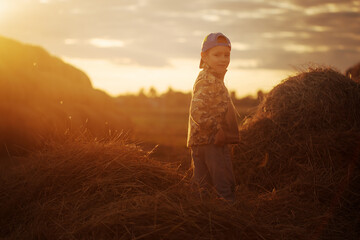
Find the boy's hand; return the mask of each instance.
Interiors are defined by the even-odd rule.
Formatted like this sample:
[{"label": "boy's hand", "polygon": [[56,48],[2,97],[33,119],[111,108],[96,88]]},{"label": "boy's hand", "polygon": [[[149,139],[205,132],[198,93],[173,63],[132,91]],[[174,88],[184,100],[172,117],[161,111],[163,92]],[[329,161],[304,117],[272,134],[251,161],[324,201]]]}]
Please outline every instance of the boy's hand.
[{"label": "boy's hand", "polygon": [[221,146],[225,144],[225,136],[224,132],[222,128],[220,128],[216,134],[215,137],[214,144],[220,146]]}]

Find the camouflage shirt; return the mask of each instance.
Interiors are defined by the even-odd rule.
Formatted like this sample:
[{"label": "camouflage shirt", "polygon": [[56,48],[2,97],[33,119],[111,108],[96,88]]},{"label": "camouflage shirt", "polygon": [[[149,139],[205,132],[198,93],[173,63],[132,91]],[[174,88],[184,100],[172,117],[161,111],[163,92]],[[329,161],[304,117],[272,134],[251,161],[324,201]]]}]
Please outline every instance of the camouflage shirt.
[{"label": "camouflage shirt", "polygon": [[[216,133],[222,128],[225,121],[226,115],[228,112],[229,106],[233,107],[233,105],[227,89],[224,84],[224,74],[220,75],[206,65],[199,74],[194,85],[192,98],[189,113],[187,145],[189,147],[196,145],[210,144],[214,143]],[[236,118],[233,109],[231,109],[230,114],[232,114],[236,123]],[[232,129],[235,129],[237,135],[237,123]]]}]

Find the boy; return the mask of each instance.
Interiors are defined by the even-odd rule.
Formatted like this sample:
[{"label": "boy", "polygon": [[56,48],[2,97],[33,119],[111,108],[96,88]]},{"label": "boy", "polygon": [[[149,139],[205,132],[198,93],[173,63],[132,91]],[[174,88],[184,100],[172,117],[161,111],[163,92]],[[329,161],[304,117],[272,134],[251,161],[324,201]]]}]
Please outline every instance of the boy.
[{"label": "boy", "polygon": [[235,201],[235,180],[232,165],[229,144],[239,143],[239,138],[238,127],[236,119],[235,110],[227,89],[224,84],[224,77],[230,61],[231,42],[223,33],[211,33],[203,40],[200,65],[203,69],[199,74],[194,85],[192,98],[189,113],[189,120],[187,146],[191,148],[192,163],[194,168],[193,179],[200,187],[208,187],[212,185],[220,197],[231,202]]}]

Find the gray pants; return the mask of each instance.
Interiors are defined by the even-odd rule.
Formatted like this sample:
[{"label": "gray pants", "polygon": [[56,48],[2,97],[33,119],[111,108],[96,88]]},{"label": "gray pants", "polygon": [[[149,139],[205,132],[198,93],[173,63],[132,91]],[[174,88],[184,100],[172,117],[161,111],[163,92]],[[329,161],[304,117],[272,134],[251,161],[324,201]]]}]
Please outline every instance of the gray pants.
[{"label": "gray pants", "polygon": [[223,198],[229,201],[235,201],[235,179],[232,164],[230,150],[228,145],[220,146],[211,144],[207,145],[203,145],[195,146],[191,147],[191,154],[194,168],[192,180],[198,184],[203,188],[207,188],[213,186],[218,194]]}]

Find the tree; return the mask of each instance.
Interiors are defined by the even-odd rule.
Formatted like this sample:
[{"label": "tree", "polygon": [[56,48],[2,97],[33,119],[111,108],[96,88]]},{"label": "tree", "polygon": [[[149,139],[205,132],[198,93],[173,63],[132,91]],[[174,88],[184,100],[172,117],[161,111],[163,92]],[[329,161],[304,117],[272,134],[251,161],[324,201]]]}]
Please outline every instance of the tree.
[{"label": "tree", "polygon": [[156,98],[158,96],[157,91],[152,85],[149,90],[148,96],[152,98]]}]

